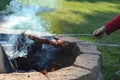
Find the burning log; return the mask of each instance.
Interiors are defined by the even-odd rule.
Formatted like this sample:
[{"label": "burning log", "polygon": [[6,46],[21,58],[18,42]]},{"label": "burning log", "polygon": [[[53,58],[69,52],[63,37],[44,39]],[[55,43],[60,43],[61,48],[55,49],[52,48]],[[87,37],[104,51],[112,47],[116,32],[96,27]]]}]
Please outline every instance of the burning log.
[{"label": "burning log", "polygon": [[41,38],[37,36],[29,34],[28,36],[27,34],[28,38],[29,38],[35,41],[36,42],[37,42],[41,44],[50,44],[54,46],[55,47],[63,47],[61,48],[68,46],[69,44],[69,42],[67,41],[63,41],[57,38],[51,39],[53,40],[49,40],[46,38]]}]

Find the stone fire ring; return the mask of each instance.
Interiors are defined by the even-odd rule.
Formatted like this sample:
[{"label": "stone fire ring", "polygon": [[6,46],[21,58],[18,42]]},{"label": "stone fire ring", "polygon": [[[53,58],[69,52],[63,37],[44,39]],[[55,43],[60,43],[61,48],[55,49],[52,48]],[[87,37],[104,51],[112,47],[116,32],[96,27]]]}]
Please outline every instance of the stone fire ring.
[{"label": "stone fire ring", "polygon": [[[0,74],[0,80],[101,80],[101,75],[100,77],[101,69],[101,53],[98,51],[96,46],[94,45],[83,45],[89,42],[83,41],[74,37],[71,37],[67,36],[65,37],[58,37],[61,39],[66,41],[75,42],[77,43],[77,45],[80,49],[83,54],[78,55],[75,61],[71,66],[63,68],[53,72],[49,72],[47,75],[43,75],[43,74],[39,72],[35,72],[34,70],[34,72],[18,73],[16,72],[8,74]],[[24,31],[14,30],[16,31],[10,31],[16,33],[14,34],[19,34],[23,32]],[[5,28],[5,30],[1,28],[0,31],[3,31],[1,32],[0,33],[4,33],[5,31],[5,34],[7,30]]]}]

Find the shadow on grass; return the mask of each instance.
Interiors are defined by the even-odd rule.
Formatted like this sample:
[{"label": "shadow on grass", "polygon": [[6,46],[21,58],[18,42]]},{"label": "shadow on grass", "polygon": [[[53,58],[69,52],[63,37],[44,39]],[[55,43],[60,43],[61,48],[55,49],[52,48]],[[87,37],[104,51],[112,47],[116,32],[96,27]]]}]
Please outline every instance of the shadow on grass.
[{"label": "shadow on grass", "polygon": [[88,2],[92,3],[101,2],[105,2],[116,3],[120,3],[120,0],[68,0],[66,1],[70,1],[83,2]]}]

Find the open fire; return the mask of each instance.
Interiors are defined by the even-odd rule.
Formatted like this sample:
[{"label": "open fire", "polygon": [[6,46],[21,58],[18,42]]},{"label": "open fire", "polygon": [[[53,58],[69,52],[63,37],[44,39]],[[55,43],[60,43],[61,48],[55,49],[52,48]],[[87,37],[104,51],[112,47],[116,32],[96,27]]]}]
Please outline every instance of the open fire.
[{"label": "open fire", "polygon": [[[78,49],[76,44],[71,42],[65,41],[60,40],[60,39],[53,36],[44,36],[40,37],[33,35],[22,34],[18,35],[13,35],[12,32],[10,30],[6,31],[11,33],[5,37],[5,34],[1,34],[1,41],[6,41],[8,45],[9,44],[12,44],[12,46],[7,47],[4,47],[4,49],[8,57],[12,62],[16,70],[21,70],[26,71],[33,70],[40,71],[44,73],[51,71],[54,71],[67,66],[72,65],[73,61],[74,63],[75,57],[79,54],[74,54],[74,50]],[[4,20],[2,24],[1,22],[1,27],[5,28],[5,29],[9,28],[10,29],[22,29],[26,31],[30,31],[41,32],[46,32],[46,28],[46,27],[49,28],[50,27],[48,23],[37,16],[37,14],[41,14],[43,12],[49,12],[55,10],[58,5],[58,1],[56,0],[48,0],[44,1],[42,0],[35,2],[37,1],[26,0],[30,3],[28,4],[27,4],[23,1],[22,3],[22,0],[18,1],[16,0],[12,0],[9,5],[8,5],[6,10],[2,11],[4,12],[8,14],[9,15],[4,16],[3,19]],[[7,13],[11,13],[10,15]],[[43,26],[47,26],[45,27]],[[3,38],[4,37],[4,40]]]},{"label": "open fire", "polygon": [[[95,46],[93,45],[81,45],[81,43],[87,43],[73,37],[64,37],[58,36],[57,38],[53,36],[49,36],[43,35],[45,36],[40,36],[39,34],[35,35],[34,34],[30,35],[25,33],[26,34],[19,34],[17,30],[16,33],[17,34],[1,33],[0,35],[2,46],[4,50],[0,50],[1,57],[0,60],[2,65],[3,62],[3,64],[8,73],[8,71],[7,69],[10,68],[10,65],[9,65],[5,55],[4,55],[3,59],[4,57],[5,65],[4,63],[2,59],[3,52],[5,51],[15,68],[18,73],[6,74],[1,74],[0,77],[1,80],[4,78],[6,79],[4,80],[9,80],[14,78],[17,79],[21,79],[21,75],[24,79],[25,80],[27,80],[31,78],[31,80],[36,79],[46,80],[46,78],[50,78],[50,80],[73,80],[77,79],[84,80],[96,80],[96,79],[100,72],[100,55]],[[9,46],[10,42],[9,43],[9,39],[11,39],[11,36],[18,36],[15,41],[15,43],[11,46]],[[59,42],[60,41],[62,43],[68,43],[64,46],[56,46]],[[0,65],[1,68],[0,69],[1,70],[3,71],[3,67]],[[45,43],[45,41],[47,41],[50,43]],[[52,45],[50,42],[53,42]],[[53,44],[54,42],[55,44],[56,45]],[[7,64],[7,68],[6,66]]]},{"label": "open fire", "polygon": [[[21,55],[19,54],[23,51],[27,52],[26,55],[22,56],[18,56],[14,58],[11,58],[12,63],[17,71],[19,72],[20,71],[26,71],[35,70],[40,72],[44,74],[47,74],[47,72],[52,72],[61,68],[66,67],[72,65],[75,59],[79,54],[74,54],[79,51],[80,52],[79,48],[77,46],[74,42],[70,42],[61,40],[60,39],[53,36],[44,36],[40,37],[32,34],[33,35],[29,34],[22,34],[20,35],[19,36],[17,42],[13,45],[15,46],[14,49],[14,53],[11,54],[15,55],[13,54],[17,52],[17,55]],[[32,42],[27,42],[28,39],[32,40],[30,41]],[[25,50],[26,49],[28,50]]]}]

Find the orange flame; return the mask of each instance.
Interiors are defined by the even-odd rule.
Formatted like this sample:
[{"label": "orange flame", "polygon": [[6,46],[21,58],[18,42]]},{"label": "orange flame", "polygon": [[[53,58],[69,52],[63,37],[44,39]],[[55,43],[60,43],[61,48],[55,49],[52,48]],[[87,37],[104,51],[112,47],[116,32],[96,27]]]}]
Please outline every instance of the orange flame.
[{"label": "orange flame", "polygon": [[40,72],[44,75],[46,75],[48,73],[45,69]]},{"label": "orange flame", "polygon": [[55,72],[53,71],[57,70],[54,66],[51,70],[51,72]]}]

